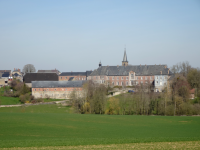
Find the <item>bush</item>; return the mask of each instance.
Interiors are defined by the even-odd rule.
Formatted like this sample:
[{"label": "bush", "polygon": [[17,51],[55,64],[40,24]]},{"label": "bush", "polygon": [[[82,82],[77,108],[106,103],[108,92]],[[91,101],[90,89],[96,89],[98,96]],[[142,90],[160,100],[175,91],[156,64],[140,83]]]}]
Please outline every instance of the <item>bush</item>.
[{"label": "bush", "polygon": [[166,115],[169,116],[173,116],[174,114],[174,105],[170,105],[166,107]]},{"label": "bush", "polygon": [[19,97],[21,102],[24,103],[28,102],[26,101],[30,102],[31,101],[31,97],[29,93],[24,94],[26,95],[20,95],[20,97]]},{"label": "bush", "polygon": [[183,103],[182,105],[181,103],[180,110],[180,114],[183,115],[192,115],[193,113],[193,106],[191,104],[187,103]]},{"label": "bush", "polygon": [[105,112],[105,114],[111,115],[115,115],[113,114],[118,115],[119,113],[120,108],[119,105],[119,99],[117,99],[113,97],[111,98],[106,102],[108,102],[108,106]]}]

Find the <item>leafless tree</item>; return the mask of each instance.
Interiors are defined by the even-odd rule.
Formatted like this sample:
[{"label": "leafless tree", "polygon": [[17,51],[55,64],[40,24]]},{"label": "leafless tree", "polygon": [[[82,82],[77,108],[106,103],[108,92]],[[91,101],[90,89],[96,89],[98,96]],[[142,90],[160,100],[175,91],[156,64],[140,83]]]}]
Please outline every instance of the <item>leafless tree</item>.
[{"label": "leafless tree", "polygon": [[36,72],[36,70],[34,66],[35,65],[30,64],[26,64],[23,68],[23,72],[26,73],[32,73]]},{"label": "leafless tree", "polygon": [[187,77],[187,75],[191,68],[191,66],[188,61],[184,61],[186,62],[180,62],[175,65],[174,64],[171,68],[171,71],[175,74],[179,73],[180,74],[181,74],[185,77]]}]

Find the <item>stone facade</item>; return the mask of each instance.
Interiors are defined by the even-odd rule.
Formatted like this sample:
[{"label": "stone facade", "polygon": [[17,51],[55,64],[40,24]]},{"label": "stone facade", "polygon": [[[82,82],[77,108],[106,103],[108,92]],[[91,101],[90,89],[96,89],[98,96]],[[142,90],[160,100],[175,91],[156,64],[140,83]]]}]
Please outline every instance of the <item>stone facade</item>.
[{"label": "stone facade", "polygon": [[77,87],[79,88],[70,87],[62,88],[56,87],[58,88],[32,88],[32,95],[36,98],[46,98],[48,97],[54,99],[69,99],[70,97],[71,92],[75,91],[78,92],[79,95],[82,96],[82,87]]},{"label": "stone facade", "polygon": [[32,84],[32,95],[36,98],[44,98],[61,99],[68,99],[70,98],[70,94],[74,91],[76,91],[76,94],[78,94],[78,96],[82,97],[83,91],[82,87],[85,82],[86,81],[33,81]]}]

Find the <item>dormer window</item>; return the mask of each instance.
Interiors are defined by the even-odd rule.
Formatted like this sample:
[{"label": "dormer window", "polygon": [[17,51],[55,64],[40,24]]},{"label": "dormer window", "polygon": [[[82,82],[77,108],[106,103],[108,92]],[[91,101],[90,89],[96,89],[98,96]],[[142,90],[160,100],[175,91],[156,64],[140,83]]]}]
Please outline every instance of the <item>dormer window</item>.
[{"label": "dormer window", "polygon": [[131,76],[131,79],[134,79],[134,74],[132,72]]}]

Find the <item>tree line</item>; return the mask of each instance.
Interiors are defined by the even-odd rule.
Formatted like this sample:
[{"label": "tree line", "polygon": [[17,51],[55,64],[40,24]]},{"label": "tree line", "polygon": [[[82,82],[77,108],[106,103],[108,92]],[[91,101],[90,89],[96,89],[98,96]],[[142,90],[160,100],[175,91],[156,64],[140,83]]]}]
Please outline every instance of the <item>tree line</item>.
[{"label": "tree line", "polygon": [[[100,84],[96,84],[92,81],[88,81],[83,87],[83,91],[82,95],[78,94],[75,90],[71,94],[71,98],[70,102],[76,113],[91,114],[98,114],[121,115],[170,115],[168,116],[177,115],[200,115],[200,70],[197,68],[192,68],[188,62],[183,62],[175,65],[170,69],[174,73],[168,81],[168,85],[164,88],[162,92],[157,93],[151,91],[151,84],[138,85],[134,86],[136,92],[132,93],[125,93],[118,96],[110,97],[108,95],[112,89],[111,87]],[[195,89],[195,99],[191,99],[190,94],[190,89]]]}]

